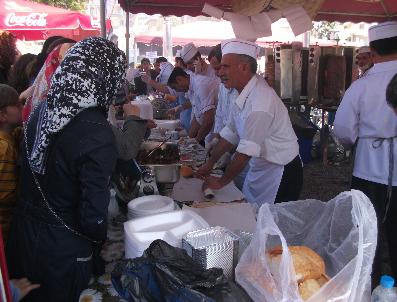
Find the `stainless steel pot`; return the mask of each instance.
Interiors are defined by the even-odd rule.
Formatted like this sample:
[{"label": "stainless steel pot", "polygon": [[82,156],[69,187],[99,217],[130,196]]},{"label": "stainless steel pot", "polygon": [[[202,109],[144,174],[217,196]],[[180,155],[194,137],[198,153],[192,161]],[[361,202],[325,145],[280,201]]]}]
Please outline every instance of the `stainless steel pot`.
[{"label": "stainless steel pot", "polygon": [[179,181],[181,164],[168,164],[166,165],[146,165],[142,167],[147,168],[152,169],[152,173],[155,175],[155,179],[157,183],[175,183]]},{"label": "stainless steel pot", "polygon": [[[150,169],[155,177],[157,183],[165,183],[163,184],[171,183],[175,183],[179,181],[180,175],[180,169],[181,165],[179,161],[174,163],[168,164],[141,164],[142,168]],[[162,143],[160,142],[147,141],[142,143],[141,149],[149,152],[154,149],[159,147]],[[167,142],[161,146],[161,149],[165,149],[169,148],[173,150],[178,153],[179,158],[179,147],[177,143],[173,142]]]}]

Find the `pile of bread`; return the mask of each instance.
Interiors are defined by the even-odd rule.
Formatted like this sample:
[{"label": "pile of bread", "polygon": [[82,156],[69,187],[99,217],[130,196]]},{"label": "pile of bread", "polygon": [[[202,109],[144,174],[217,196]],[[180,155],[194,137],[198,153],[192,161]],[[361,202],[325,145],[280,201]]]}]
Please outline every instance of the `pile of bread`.
[{"label": "pile of bread", "polygon": [[[312,296],[329,280],[325,273],[325,263],[321,256],[320,256],[311,249],[305,246],[289,246],[288,248],[292,258],[300,295],[304,301],[308,300]],[[278,273],[282,252],[283,252],[281,247],[277,247],[266,252],[269,261],[270,269],[273,275]]]}]

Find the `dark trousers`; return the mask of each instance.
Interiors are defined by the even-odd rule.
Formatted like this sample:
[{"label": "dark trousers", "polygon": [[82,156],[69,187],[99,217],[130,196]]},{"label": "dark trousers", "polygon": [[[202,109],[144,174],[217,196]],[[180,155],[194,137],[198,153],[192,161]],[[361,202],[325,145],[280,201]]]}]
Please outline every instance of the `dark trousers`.
[{"label": "dark trousers", "polygon": [[382,258],[389,253],[391,269],[395,279],[397,276],[397,187],[393,187],[391,199],[385,222],[382,222],[385,216],[386,204],[387,185],[372,182],[358,178],[353,176],[351,188],[359,190],[366,194],[371,201],[375,209],[378,221],[378,237],[377,248],[373,265],[372,278],[372,286],[374,287],[379,284],[380,276],[383,274],[390,274],[390,271],[385,271],[382,265]]},{"label": "dark trousers", "polygon": [[276,196],[275,203],[298,200],[302,188],[303,180],[303,171],[302,162],[298,154],[289,164],[285,165],[282,177],[278,191]]}]

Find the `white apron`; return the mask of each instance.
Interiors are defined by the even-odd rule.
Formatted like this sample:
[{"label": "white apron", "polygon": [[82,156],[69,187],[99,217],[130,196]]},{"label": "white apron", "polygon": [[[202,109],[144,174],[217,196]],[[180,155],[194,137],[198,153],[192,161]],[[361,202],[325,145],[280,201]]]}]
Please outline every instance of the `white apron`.
[{"label": "white apron", "polygon": [[252,158],[249,162],[249,170],[245,179],[243,187],[243,193],[246,199],[249,203],[256,204],[260,207],[263,203],[273,204],[277,195],[277,194],[284,170],[284,166],[271,163],[263,159],[259,158]]}]

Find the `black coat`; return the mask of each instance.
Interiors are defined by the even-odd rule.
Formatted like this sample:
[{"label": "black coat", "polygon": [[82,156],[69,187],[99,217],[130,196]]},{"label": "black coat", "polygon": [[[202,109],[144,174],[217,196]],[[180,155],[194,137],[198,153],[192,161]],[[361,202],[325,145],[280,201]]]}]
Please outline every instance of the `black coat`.
[{"label": "black coat", "polygon": [[[109,191],[108,184],[117,156],[114,136],[103,112],[96,108],[90,108],[81,112],[59,133],[50,146],[50,155],[47,161],[46,174],[38,178],[47,200],[54,211],[72,228],[95,240],[102,241],[106,240],[107,218],[107,211],[109,200]],[[20,176],[20,188],[16,210],[7,246],[7,256],[11,278],[27,277],[31,282],[41,284],[40,288],[30,293],[25,301],[60,301],[70,302],[77,301],[81,290],[87,287],[92,271],[92,256],[95,245],[88,240],[74,234],[59,222],[43,203],[43,199],[35,184],[27,161],[25,146],[22,146],[22,164]],[[35,110],[27,133],[29,148],[31,148],[36,129],[38,110]]]}]

